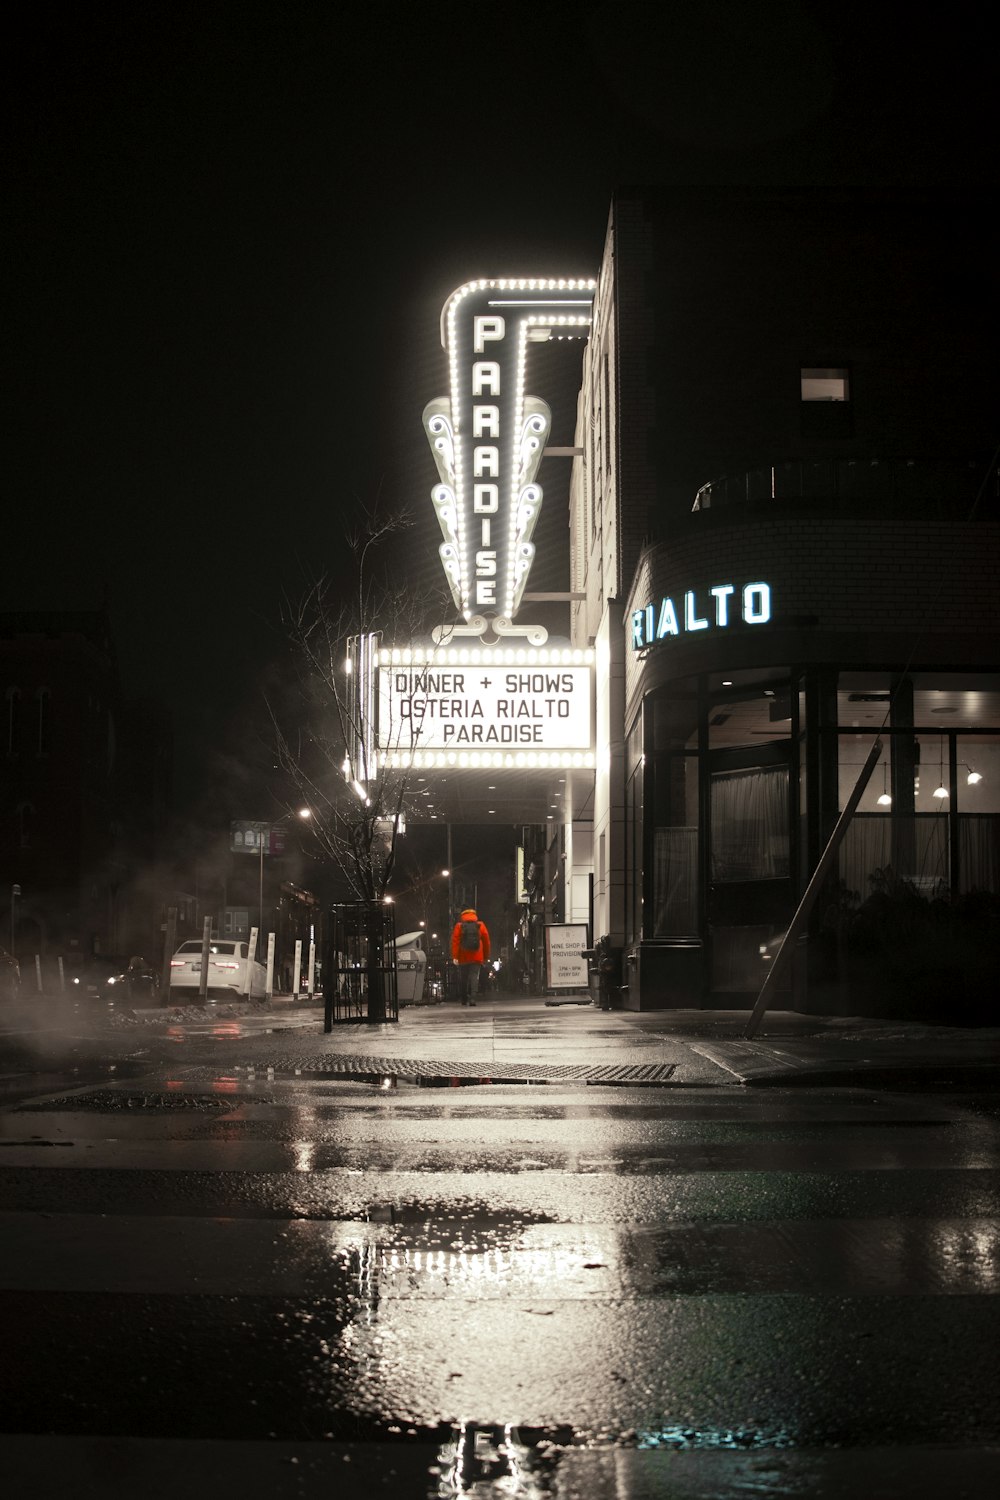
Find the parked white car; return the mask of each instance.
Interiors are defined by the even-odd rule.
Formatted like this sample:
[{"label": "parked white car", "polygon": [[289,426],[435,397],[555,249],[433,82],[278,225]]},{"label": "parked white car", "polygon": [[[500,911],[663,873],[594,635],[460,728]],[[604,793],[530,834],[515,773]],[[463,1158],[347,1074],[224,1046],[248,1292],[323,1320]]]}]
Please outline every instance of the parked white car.
[{"label": "parked white car", "polygon": [[[247,970],[249,965],[249,994],[252,999],[264,998],[266,990],[266,968],[259,961],[250,959],[246,942],[213,939],[209,947],[209,965],[207,981],[207,996],[213,998],[233,998],[247,993]],[[190,940],[182,943],[170,960],[170,991],[186,991],[185,998],[197,998],[200,988],[202,960],[202,940]]]}]

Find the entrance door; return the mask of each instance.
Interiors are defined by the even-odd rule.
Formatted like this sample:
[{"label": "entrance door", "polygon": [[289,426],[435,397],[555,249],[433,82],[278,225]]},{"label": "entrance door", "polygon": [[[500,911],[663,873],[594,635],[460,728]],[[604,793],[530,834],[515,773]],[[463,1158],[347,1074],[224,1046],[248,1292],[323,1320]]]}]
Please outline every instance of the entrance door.
[{"label": "entrance door", "polygon": [[788,739],[758,747],[714,751],[710,756],[709,925],[712,955],[712,992],[723,994],[757,994],[765,976],[769,950],[788,924],[793,910],[790,849],[790,760]]}]

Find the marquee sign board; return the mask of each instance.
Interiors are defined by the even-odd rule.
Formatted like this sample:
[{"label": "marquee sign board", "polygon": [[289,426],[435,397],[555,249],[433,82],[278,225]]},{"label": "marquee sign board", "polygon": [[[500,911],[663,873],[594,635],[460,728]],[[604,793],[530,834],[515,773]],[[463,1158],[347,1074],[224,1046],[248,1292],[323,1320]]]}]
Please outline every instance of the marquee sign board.
[{"label": "marquee sign board", "polygon": [[535,477],[552,423],[547,403],[524,392],[528,343],[584,332],[589,325],[596,282],[592,280],[505,278],[470,282],[453,292],[442,313],[442,341],[449,358],[450,395],[432,400],[424,410],[424,425],[440,478],[431,495],[444,540],[438,550],[455,605],[466,619],[479,612],[513,619],[522,597],[535,552],[532,536],[543,496]]},{"label": "marquee sign board", "polygon": [[446,765],[521,768],[540,766],[593,766],[593,651],[558,647],[548,649],[471,647],[385,650],[378,655],[378,753],[384,763],[424,767]]}]

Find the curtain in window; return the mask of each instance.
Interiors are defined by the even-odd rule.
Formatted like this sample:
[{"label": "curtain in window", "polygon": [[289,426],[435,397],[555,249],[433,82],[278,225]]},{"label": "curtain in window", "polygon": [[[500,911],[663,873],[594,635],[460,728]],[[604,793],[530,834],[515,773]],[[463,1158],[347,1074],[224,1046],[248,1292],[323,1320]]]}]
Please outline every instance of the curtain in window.
[{"label": "curtain in window", "polygon": [[959,815],[960,838],[959,880],[962,892],[974,890],[1000,893],[1000,817],[993,815]]},{"label": "curtain in window", "polygon": [[[891,814],[856,814],[848,827],[840,852],[840,873],[845,886],[863,901],[872,893],[871,877],[875,870],[883,870],[893,865],[892,841],[894,823],[897,827],[905,820],[893,818]],[[910,820],[913,832],[913,869],[894,869],[895,875],[912,883],[922,894],[931,895],[949,882],[948,816],[943,815],[919,815]]]},{"label": "curtain in window", "polygon": [[697,934],[696,892],[697,888],[697,828],[668,827],[654,829],[654,916],[652,937],[687,937]]},{"label": "curtain in window", "polygon": [[715,882],[765,879],[787,877],[789,870],[788,809],[788,767],[780,766],[716,773],[711,779],[711,824],[712,828],[711,879]]}]

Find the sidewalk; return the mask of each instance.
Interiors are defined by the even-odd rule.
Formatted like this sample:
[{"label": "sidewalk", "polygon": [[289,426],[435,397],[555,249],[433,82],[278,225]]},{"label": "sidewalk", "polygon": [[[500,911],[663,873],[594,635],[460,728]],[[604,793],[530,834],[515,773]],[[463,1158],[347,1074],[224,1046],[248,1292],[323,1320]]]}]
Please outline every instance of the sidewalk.
[{"label": "sidewalk", "polygon": [[267,1005],[135,1012],[133,1023],[172,1019],[196,1030],[224,1019],[237,1020],[242,1040],[256,1039],[255,1055],[276,1054],[305,1073],[325,1069],[385,1071],[425,1072],[468,1077],[585,1077],[588,1082],[664,1082],[674,1086],[786,1086],[810,1084],[978,1087],[1000,1085],[1000,1027],[969,1029],[876,1019],[816,1017],[788,1011],[769,1011],[752,1041],[745,1038],[750,1010],[601,1011],[589,1003],[548,1005],[543,998],[481,999],[472,1011],[455,1004],[402,1007],[398,1023],[339,1022],[325,1035],[322,1005],[277,996]]}]

